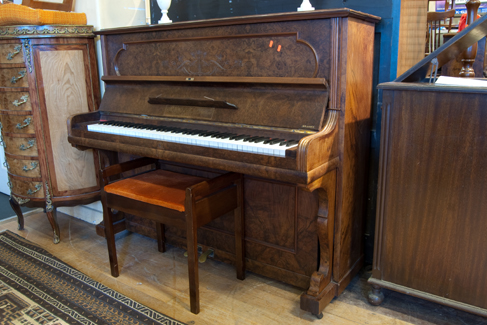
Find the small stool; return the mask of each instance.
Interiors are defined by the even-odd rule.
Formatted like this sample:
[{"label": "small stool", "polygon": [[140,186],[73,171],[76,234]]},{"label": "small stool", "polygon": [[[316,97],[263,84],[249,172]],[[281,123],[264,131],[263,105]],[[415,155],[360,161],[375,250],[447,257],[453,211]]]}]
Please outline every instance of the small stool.
[{"label": "small stool", "polygon": [[101,170],[100,177],[102,184],[101,200],[103,205],[103,216],[112,277],[117,277],[119,273],[116,253],[113,209],[156,221],[157,230],[158,250],[163,253],[165,249],[164,225],[173,226],[187,231],[188,264],[191,312],[198,314],[200,309],[199,294],[197,236],[197,229],[215,219],[233,210],[235,219],[235,263],[237,274],[237,278],[243,280],[245,276],[244,249],[244,236],[242,175],[235,173],[227,173],[211,179],[177,173],[160,169],[156,169],[109,183],[110,177],[137,168],[157,163],[157,159],[141,158],[135,160],[113,165]]}]

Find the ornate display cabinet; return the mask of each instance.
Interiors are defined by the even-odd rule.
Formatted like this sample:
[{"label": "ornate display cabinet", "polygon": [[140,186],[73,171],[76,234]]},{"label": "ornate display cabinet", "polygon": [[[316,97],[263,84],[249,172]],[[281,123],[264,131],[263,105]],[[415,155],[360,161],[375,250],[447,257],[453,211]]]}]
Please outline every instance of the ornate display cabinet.
[{"label": "ornate display cabinet", "polygon": [[60,239],[59,228],[56,219],[56,208],[60,206],[71,206],[90,203],[99,199],[98,160],[97,153],[91,150],[80,151],[73,148],[67,141],[66,119],[72,114],[96,110],[99,104],[100,97],[93,29],[91,26],[57,26],[8,26],[0,27],[0,105],[1,142],[5,150],[5,165],[8,169],[9,185],[11,191],[10,204],[18,217],[19,229],[23,229],[24,221],[20,206],[43,207],[54,232],[54,242],[58,243]]}]

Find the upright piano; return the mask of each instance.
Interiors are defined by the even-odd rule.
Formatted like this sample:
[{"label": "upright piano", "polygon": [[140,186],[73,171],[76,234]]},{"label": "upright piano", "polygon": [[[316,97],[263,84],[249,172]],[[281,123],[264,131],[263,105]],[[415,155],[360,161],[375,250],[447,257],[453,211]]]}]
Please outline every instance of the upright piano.
[{"label": "upright piano", "polygon": [[[363,231],[368,160],[371,105],[374,28],[380,18],[348,9],[337,9],[185,22],[161,25],[100,30],[106,90],[99,111],[72,116],[68,121],[69,142],[80,149],[99,148],[103,163],[140,156],[157,158],[165,168],[196,175],[215,174],[230,171],[244,173],[246,263],[247,270],[306,289],[301,298],[301,308],[319,316],[328,302],[341,293],[363,264]],[[231,263],[234,258],[233,219],[229,216],[217,219],[198,234],[202,250],[213,249],[214,258]],[[127,216],[116,224],[118,231],[126,229],[155,237],[155,226],[135,216]],[[166,230],[167,242],[183,247],[185,234],[170,228]],[[99,233],[103,236],[103,224]]]}]

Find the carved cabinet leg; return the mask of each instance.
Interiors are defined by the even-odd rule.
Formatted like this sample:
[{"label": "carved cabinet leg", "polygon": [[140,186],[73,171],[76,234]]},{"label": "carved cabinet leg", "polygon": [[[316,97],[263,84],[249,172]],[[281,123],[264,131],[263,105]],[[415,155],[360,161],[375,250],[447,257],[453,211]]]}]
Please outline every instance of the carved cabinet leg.
[{"label": "carved cabinet leg", "polygon": [[315,315],[319,318],[323,317],[322,312],[323,308],[335,297],[336,284],[331,281],[332,271],[333,246],[334,230],[335,202],[336,180],[336,170],[328,173],[307,187],[307,190],[312,191],[316,190],[318,194],[319,204],[316,226],[319,243],[320,251],[318,270],[313,273],[310,280],[310,286],[308,290],[301,295],[301,309],[308,311]]},{"label": "carved cabinet leg", "polygon": [[11,197],[10,196],[9,202],[12,209],[13,209],[17,216],[18,222],[18,230],[23,230],[24,228],[24,221],[23,214],[21,210],[20,206],[16,200]]},{"label": "carved cabinet leg", "polygon": [[380,305],[383,301],[384,299],[384,295],[380,286],[376,285],[371,285],[371,289],[368,295],[368,299],[369,303],[375,306],[376,306]]},{"label": "carved cabinet leg", "polygon": [[53,230],[53,240],[54,244],[58,244],[60,241],[60,233],[59,226],[57,220],[57,211],[55,207],[50,208],[52,209],[46,209],[46,214],[49,221]]}]

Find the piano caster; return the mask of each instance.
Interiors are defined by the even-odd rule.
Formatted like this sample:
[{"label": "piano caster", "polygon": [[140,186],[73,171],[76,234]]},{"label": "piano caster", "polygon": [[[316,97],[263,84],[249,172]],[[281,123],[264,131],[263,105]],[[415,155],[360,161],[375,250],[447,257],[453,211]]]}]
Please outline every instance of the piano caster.
[{"label": "piano caster", "polygon": [[324,315],[323,316],[323,312],[319,313],[321,314],[315,315],[317,318],[318,319],[322,319]]},{"label": "piano caster", "polygon": [[60,241],[60,237],[55,233],[54,232],[53,238],[53,242],[54,244],[58,244]]},{"label": "piano caster", "polygon": [[376,285],[372,285],[367,298],[369,303],[374,306],[378,306],[383,302],[384,298],[384,294],[381,287]]},{"label": "piano caster", "polygon": [[[201,254],[197,261],[200,263],[205,263],[208,257],[214,257],[214,250],[211,248],[210,248],[206,251],[203,254],[203,249],[199,244],[198,247],[198,254]],[[185,250],[184,257],[188,257],[188,252],[186,251]]]}]

